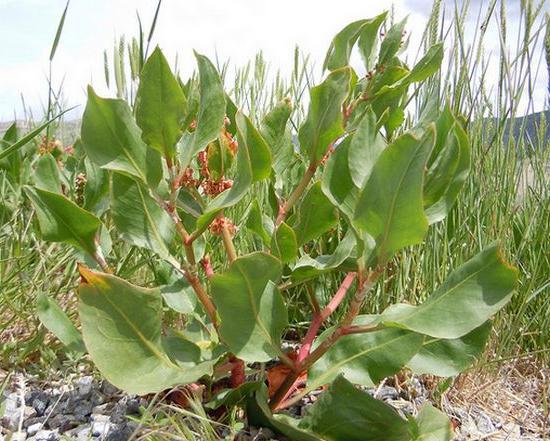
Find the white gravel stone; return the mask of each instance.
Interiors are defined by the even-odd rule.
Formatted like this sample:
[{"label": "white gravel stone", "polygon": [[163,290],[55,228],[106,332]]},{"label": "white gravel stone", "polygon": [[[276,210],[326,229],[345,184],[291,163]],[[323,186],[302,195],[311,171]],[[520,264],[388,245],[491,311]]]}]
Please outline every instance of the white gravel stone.
[{"label": "white gravel stone", "polygon": [[39,422],[29,426],[27,429],[27,435],[29,436],[33,436],[39,432],[42,429],[43,425],[43,424]]},{"label": "white gravel stone", "polygon": [[91,431],[93,436],[98,436],[102,437],[107,435],[111,429],[113,424],[107,421],[94,421],[91,427]]}]

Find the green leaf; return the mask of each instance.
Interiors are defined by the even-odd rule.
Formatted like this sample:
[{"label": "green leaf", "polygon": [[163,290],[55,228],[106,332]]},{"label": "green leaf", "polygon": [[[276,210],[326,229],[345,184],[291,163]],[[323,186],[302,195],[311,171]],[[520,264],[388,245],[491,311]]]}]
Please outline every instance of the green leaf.
[{"label": "green leaf", "polygon": [[[21,161],[22,157],[21,152],[17,152],[8,157],[3,157],[0,161],[0,169],[5,169],[15,182],[21,182]],[[6,130],[0,142],[0,155],[2,155],[3,149],[17,142],[18,134],[18,130],[16,122],[13,122]]]},{"label": "green leaf", "polygon": [[220,333],[224,341],[235,355],[248,362],[263,362],[268,361],[280,354],[280,337],[287,324],[287,311],[281,294],[275,284],[280,280],[282,270],[281,261],[270,255],[259,251],[236,259],[230,266],[227,272],[213,276],[211,280],[212,295],[221,319]]},{"label": "green leaf", "polygon": [[59,169],[56,161],[52,154],[48,153],[39,157],[38,161],[37,161],[34,175],[35,187],[44,190],[54,193],[61,193],[61,182]]},{"label": "green leaf", "polygon": [[360,189],[356,186],[350,171],[349,160],[349,155],[352,136],[349,136],[340,143],[327,162],[321,182],[321,187],[323,192],[331,202],[335,206],[346,216],[349,221],[353,219],[359,197],[359,193]]},{"label": "green leaf", "polygon": [[409,441],[409,423],[398,415],[394,409],[364,392],[357,389],[341,375],[330,386],[327,392],[323,393],[320,397],[308,410],[306,415],[299,424],[299,428],[309,430],[319,435],[325,441]]},{"label": "green leaf", "polygon": [[[254,199],[249,210],[247,218],[245,225],[247,229],[258,235],[262,240],[265,245],[269,245],[271,241],[270,234],[266,228],[263,215],[259,206],[257,199]],[[270,229],[273,230],[273,227]]]},{"label": "green leaf", "polygon": [[435,149],[437,153],[429,167],[426,177],[424,195],[425,212],[430,224],[438,222],[445,218],[455,203],[460,192],[469,174],[471,162],[470,142],[466,133],[455,118],[454,126],[447,130],[439,120],[436,124],[438,134]]},{"label": "green leaf", "polygon": [[90,85],[88,91],[88,100],[83,116],[81,133],[84,150],[91,160],[105,169],[117,171],[131,175],[155,189],[162,178],[162,168],[160,154],[156,151],[148,148],[141,138],[140,130],[133,119],[131,110],[125,101],[117,99],[106,99],[98,97]]},{"label": "green leaf", "polygon": [[509,301],[516,286],[518,271],[503,261],[496,245],[492,245],[451,273],[444,283],[422,304],[416,307],[408,305],[395,305],[387,309],[382,315],[382,319],[385,324],[402,327],[437,338],[455,339],[462,337],[480,326],[499,310]]},{"label": "green leaf", "polygon": [[69,243],[93,256],[96,251],[95,239],[102,222],[96,217],[87,211],[79,207],[64,196],[37,188],[25,186],[24,190],[34,206],[43,238],[48,241]]},{"label": "green leaf", "polygon": [[136,97],[136,120],[138,125],[142,130],[142,139],[146,144],[155,149],[168,158],[174,158],[176,152],[175,145],[182,135],[182,125],[186,110],[187,100],[181,88],[160,48],[156,47],[144,66],[140,78],[140,82]]},{"label": "green leaf", "polygon": [[287,126],[292,112],[292,106],[289,99],[284,99],[268,112],[264,118],[261,125],[261,132],[269,146],[273,157],[273,167],[276,179],[282,179],[281,175],[288,169],[294,158],[294,148],[291,137],[290,131]]},{"label": "green leaf", "polygon": [[247,400],[246,413],[249,424],[258,427],[264,427],[269,428],[288,437],[291,441],[325,441],[318,436],[310,432],[297,428],[300,422],[284,414],[278,414],[274,415],[271,411],[268,404],[268,389],[263,383],[260,388]]},{"label": "green leaf", "polygon": [[[308,389],[313,390],[334,380],[338,375],[343,374],[351,382],[367,386],[373,386],[384,378],[398,372],[420,349],[423,341],[423,336],[409,331],[388,328],[366,333],[348,335],[340,338],[312,367],[308,373]],[[354,323],[358,325],[369,323],[369,316],[359,316]],[[330,328],[318,337],[319,343],[335,329]]]},{"label": "green leaf", "polygon": [[297,258],[298,250],[296,235],[293,229],[285,223],[283,221],[277,228],[272,238],[270,247],[273,255],[280,259],[284,263],[288,263],[293,261]]},{"label": "green leaf", "polygon": [[429,403],[425,403],[416,418],[409,421],[410,441],[450,441],[454,435],[451,423],[446,415],[434,407]]},{"label": "green leaf", "polygon": [[171,283],[172,284],[161,286],[160,289],[161,294],[166,304],[174,311],[184,314],[194,313],[197,308],[197,299],[192,287],[190,285],[186,278],[182,275]]},{"label": "green leaf", "polygon": [[39,293],[36,299],[36,312],[42,324],[51,332],[66,346],[69,351],[81,354],[85,353],[86,349],[80,333],[55,300],[43,293]]},{"label": "green leaf", "polygon": [[292,268],[292,272],[291,276],[294,281],[302,281],[316,277],[324,273],[336,270],[350,257],[354,249],[356,241],[353,233],[350,229],[337,246],[333,254],[327,255],[321,255],[313,259],[308,254],[304,254],[296,263]]},{"label": "green leaf", "polygon": [[327,52],[323,66],[323,70],[327,69],[331,71],[347,66],[349,63],[350,56],[354,45],[357,40],[358,39],[364,25],[370,21],[363,19],[351,23],[344,27],[333,39]]},{"label": "green leaf", "polygon": [[321,187],[321,182],[317,182],[311,186],[300,205],[298,213],[298,218],[294,226],[296,233],[297,241],[299,246],[320,236],[330,229],[336,226],[338,219],[338,214],[330,201],[323,193]]},{"label": "green leaf", "polygon": [[204,375],[212,374],[212,362],[199,362],[200,349],[188,342],[185,346],[185,352],[180,349],[176,352],[170,353],[166,351],[171,349],[170,341],[162,338],[161,323],[162,298],[158,289],[148,289],[135,286],[115,276],[96,272],[80,267],[82,282],[79,288],[79,309],[84,340],[92,359],[105,378],[113,384],[129,393],[142,394],[159,392],[177,385],[195,381]]},{"label": "green leaf", "polygon": [[379,37],[379,33],[380,27],[387,17],[387,12],[383,12],[383,13],[367,21],[363,26],[359,37],[358,46],[359,50],[364,62],[367,72],[371,70],[375,67],[377,44]]},{"label": "green leaf", "polygon": [[407,83],[420,82],[431,76],[439,70],[443,59],[444,51],[443,43],[439,43],[432,46],[419,62],[415,65],[407,77]]},{"label": "green leaf", "polygon": [[352,76],[351,68],[344,67],[329,74],[323,83],[312,88],[310,92],[310,103],[306,120],[300,128],[298,134],[301,150],[308,154],[310,161],[319,162],[326,153],[330,145],[340,136],[344,133],[342,105],[348,95]]},{"label": "green leaf", "polygon": [[226,108],[225,95],[220,77],[215,67],[207,57],[196,52],[194,53],[197,60],[199,75],[199,81],[200,97],[196,122],[196,130],[192,133],[186,133],[179,143],[181,166],[184,167],[188,165],[198,152],[204,149],[209,143],[217,138],[223,126]]},{"label": "green leaf", "polygon": [[269,178],[271,171],[271,165],[272,159],[270,150],[266,142],[258,130],[252,124],[249,118],[239,111],[236,115],[236,119],[239,144],[240,148],[244,147],[248,150],[252,167],[252,181],[255,182]]},{"label": "green leaf", "polygon": [[204,406],[209,409],[217,409],[222,406],[230,409],[248,397],[265,385],[262,381],[251,381],[245,383],[234,389],[226,389],[218,393],[210,400]]},{"label": "green leaf", "polygon": [[370,174],[380,155],[386,147],[386,143],[378,130],[376,116],[373,111],[369,107],[359,123],[356,131],[351,138],[348,155],[349,171],[356,187],[363,188]]},{"label": "green leaf", "polygon": [[400,50],[403,38],[403,33],[407,19],[407,17],[401,21],[395,24],[390,28],[381,44],[378,61],[378,65],[386,65],[391,59],[395,57]]},{"label": "green leaf", "polygon": [[376,241],[378,255],[381,260],[387,259],[396,251],[406,246],[417,244],[423,240],[428,228],[428,222],[423,209],[422,189],[424,168],[434,142],[434,130],[430,128],[422,139],[418,139],[409,134],[402,135],[381,153],[360,196],[354,219],[354,225],[368,234]]},{"label": "green leaf", "polygon": [[426,337],[421,350],[406,364],[412,371],[418,374],[429,374],[444,377],[448,377],[457,375],[473,364],[482,353],[490,334],[491,326],[491,322],[490,320],[462,337],[455,339],[445,339]]},{"label": "green leaf", "polygon": [[115,172],[112,177],[111,190],[111,212],[114,225],[124,240],[133,245],[146,248],[156,253],[161,257],[168,260],[174,260],[171,256],[170,247],[175,235],[175,228],[174,223],[170,217],[157,203],[143,186],[133,179]]},{"label": "green leaf", "polygon": [[95,164],[87,157],[84,160],[86,183],[84,189],[84,203],[83,208],[97,214],[99,214],[106,210],[108,206],[109,180],[108,173]]},{"label": "green leaf", "polygon": [[237,114],[237,121],[239,147],[237,154],[237,168],[233,185],[228,191],[224,191],[208,204],[203,213],[197,220],[197,228],[201,228],[208,224],[222,209],[227,208],[236,204],[244,197],[249,190],[252,183],[269,176],[271,169],[271,156],[267,146],[259,134],[251,125],[245,116]]}]

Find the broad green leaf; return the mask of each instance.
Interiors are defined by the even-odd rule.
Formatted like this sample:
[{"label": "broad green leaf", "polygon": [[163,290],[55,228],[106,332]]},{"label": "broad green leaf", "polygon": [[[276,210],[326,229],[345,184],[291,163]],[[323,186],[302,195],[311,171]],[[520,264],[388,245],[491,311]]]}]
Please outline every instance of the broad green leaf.
[{"label": "broad green leaf", "polygon": [[218,393],[210,400],[204,406],[209,409],[217,409],[222,406],[227,408],[231,408],[252,395],[263,386],[265,387],[263,381],[249,381],[233,389],[226,389]]},{"label": "broad green leaf", "polygon": [[[436,144],[437,153],[429,167],[426,177],[424,196],[425,211],[430,224],[443,220],[451,210],[468,176],[471,163],[470,143],[467,134],[454,117],[454,124],[449,129],[439,121],[435,124],[438,132]],[[440,119],[445,117],[443,113]],[[447,109],[444,113],[451,110]]]},{"label": "broad green leaf", "polygon": [[371,70],[375,67],[376,53],[378,47],[377,43],[379,39],[379,35],[380,27],[387,17],[387,12],[385,12],[367,21],[363,26],[359,37],[358,46],[359,50],[364,62],[367,72]]},{"label": "broad green leaf", "polygon": [[282,179],[282,175],[288,168],[294,158],[294,148],[291,137],[290,131],[287,126],[292,110],[292,106],[289,99],[284,99],[271,110],[267,114],[264,118],[261,125],[261,131],[271,150],[273,161],[273,167],[276,179]]},{"label": "broad green leaf", "polygon": [[422,304],[416,307],[408,305],[395,305],[387,309],[382,315],[383,322],[387,325],[393,325],[405,328],[437,338],[455,339],[462,337],[483,324],[509,301],[516,286],[518,271],[503,261],[497,246],[492,245],[451,273],[443,284]]},{"label": "broad green leaf", "polygon": [[440,69],[444,53],[443,43],[439,43],[432,46],[422,58],[413,68],[407,78],[407,83],[419,82],[424,80],[432,75]]},{"label": "broad green leaf", "polygon": [[272,253],[284,263],[288,263],[293,261],[297,258],[298,250],[296,235],[293,229],[285,223],[283,222],[276,229],[272,238],[270,248]]},{"label": "broad green leaf", "polygon": [[270,234],[266,228],[263,215],[259,206],[257,199],[254,199],[250,208],[245,225],[247,229],[258,235],[262,240],[265,245],[269,245],[271,241],[271,237]]},{"label": "broad green leaf", "polygon": [[349,64],[349,60],[353,47],[358,39],[364,25],[370,21],[363,19],[351,23],[344,27],[333,39],[327,52],[323,66],[323,70],[327,69],[331,71],[347,66]]},{"label": "broad green leaf", "polygon": [[95,164],[87,157],[84,160],[86,183],[84,189],[84,203],[83,208],[99,215],[108,208],[109,186],[109,181],[108,172],[104,170]]},{"label": "broad green leaf", "polygon": [[111,188],[111,212],[114,225],[124,240],[133,245],[146,248],[156,253],[164,259],[171,260],[170,246],[176,233],[174,223],[170,217],[149,194],[144,186],[131,178],[115,172],[112,177]]},{"label": "broad green leaf", "polygon": [[338,221],[338,214],[333,205],[323,192],[321,188],[321,182],[317,182],[310,187],[299,207],[298,216],[297,220],[294,226],[296,232],[297,242],[299,246],[309,241],[317,238],[335,226]]},{"label": "broad green leaf", "polygon": [[273,414],[268,404],[268,389],[263,383],[258,390],[247,400],[246,413],[249,424],[258,427],[264,427],[269,428],[279,433],[284,435],[293,441],[323,441],[325,440],[309,431],[298,429],[299,421],[283,414]]},{"label": "broad green leaf", "polygon": [[369,108],[358,125],[355,133],[351,138],[348,155],[349,171],[356,187],[363,188],[378,158],[387,145],[378,130],[376,116],[373,111]]},{"label": "broad green leaf", "polygon": [[434,407],[429,403],[424,404],[416,418],[409,421],[410,441],[449,441],[453,439],[454,435],[451,423],[448,417],[442,412]]},{"label": "broad green leaf", "polygon": [[238,140],[239,144],[237,155],[237,168],[233,185],[230,189],[222,193],[212,200],[205,209],[203,214],[197,219],[197,228],[200,228],[209,223],[217,214],[221,210],[237,204],[246,194],[249,190],[252,183],[269,176],[271,169],[271,156],[267,146],[259,134],[247,121],[246,117],[237,115]]},{"label": "broad green leaf", "polygon": [[59,194],[36,188],[25,186],[24,190],[35,208],[42,236],[47,241],[68,243],[92,255],[96,252],[95,239],[102,222],[96,217],[87,211],[79,207],[64,196]]},{"label": "broad green leaf", "polygon": [[462,337],[455,339],[445,339],[426,337],[420,351],[406,364],[412,371],[418,374],[429,374],[444,377],[448,377],[457,375],[473,364],[482,353],[489,336],[491,328],[491,322],[489,321],[470,332]]},{"label": "broad green leaf", "polygon": [[33,177],[34,177],[35,187],[44,190],[54,193],[58,193],[61,194],[61,182],[59,169],[56,161],[52,154],[47,153],[41,156],[40,156],[36,164],[36,168]]},{"label": "broad green leaf", "polygon": [[388,31],[386,35],[381,44],[379,53],[378,62],[379,65],[386,65],[391,59],[395,57],[401,48],[401,46],[403,39],[403,34],[407,18],[393,25]]},{"label": "broad green leaf", "polygon": [[117,99],[107,99],[98,97],[90,85],[88,91],[88,100],[83,116],[81,133],[84,150],[91,160],[105,169],[122,172],[133,176],[152,187],[156,188],[162,177],[162,168],[160,154],[156,151],[148,148],[142,140],[140,131],[133,118],[131,110],[125,101]]},{"label": "broad green leaf", "polygon": [[220,333],[223,340],[235,355],[248,362],[263,362],[268,361],[280,354],[280,337],[287,324],[287,311],[281,294],[275,284],[279,281],[282,271],[281,261],[270,255],[259,251],[236,259],[230,266],[227,272],[213,276],[211,280],[212,295],[221,319]]},{"label": "broad green leaf", "polygon": [[266,142],[258,130],[254,127],[249,118],[239,111],[236,115],[236,119],[238,134],[239,146],[248,150],[252,167],[252,181],[255,182],[268,178],[271,173],[271,169],[272,155]]},{"label": "broad green leaf", "polygon": [[39,293],[36,299],[36,311],[42,324],[51,332],[66,346],[69,351],[81,354],[87,352],[80,333],[55,300],[43,293]]},{"label": "broad green leaf", "polygon": [[187,343],[185,355],[181,350],[173,353],[166,352],[172,348],[169,340],[163,340],[161,330],[162,298],[158,289],[148,289],[135,286],[115,276],[96,272],[80,267],[82,282],[79,288],[79,309],[84,341],[92,359],[105,378],[113,384],[129,393],[142,394],[159,392],[177,385],[192,382],[204,375],[211,374],[213,363],[207,362],[199,363],[200,349]]},{"label": "broad green leaf", "polygon": [[[373,386],[384,378],[398,372],[420,349],[423,341],[423,336],[409,331],[388,328],[366,333],[348,335],[340,338],[312,367],[308,373],[308,389],[313,390],[334,380],[338,375],[343,374],[351,382],[367,386]],[[359,316],[354,324],[368,324],[367,316]],[[331,328],[318,337],[320,342],[334,329]]]},{"label": "broad green leaf", "polygon": [[142,130],[142,138],[145,143],[167,157],[172,158],[176,155],[175,146],[182,135],[182,126],[187,103],[186,98],[181,88],[160,48],[156,47],[141,70],[140,82],[136,97],[136,120],[138,125]]},{"label": "broad green leaf", "polygon": [[372,237],[376,241],[378,257],[382,260],[387,259],[396,251],[406,246],[417,244],[423,240],[428,228],[428,223],[423,207],[422,189],[424,168],[434,142],[434,131],[432,127],[421,140],[409,134],[402,135],[381,153],[360,196],[354,219],[354,225]]},{"label": "broad green leaf", "polygon": [[310,103],[306,120],[300,128],[298,135],[301,151],[309,156],[310,161],[319,162],[326,153],[330,145],[340,136],[344,133],[342,105],[348,95],[352,76],[351,68],[345,67],[331,72],[323,83],[312,88],[310,92]]},{"label": "broad green leaf", "polygon": [[352,136],[349,136],[340,143],[327,162],[321,182],[321,187],[323,192],[334,205],[346,216],[349,221],[353,219],[359,197],[359,193],[360,189],[355,185],[350,171],[349,160],[349,154]]},{"label": "broad green leaf", "polygon": [[224,123],[225,112],[226,108],[225,95],[220,77],[215,67],[207,57],[196,52],[194,53],[197,60],[199,75],[199,83],[200,97],[196,122],[196,130],[192,133],[186,133],[179,143],[182,167],[187,166],[195,156],[198,153],[202,150],[212,141],[216,139]]},{"label": "broad green leaf", "polygon": [[189,314],[194,312],[197,308],[197,299],[192,287],[184,276],[180,275],[178,279],[174,281],[170,284],[161,286],[160,289],[161,294],[166,304],[175,311],[184,314]]},{"label": "broad green leaf", "polygon": [[306,429],[319,435],[321,439],[329,441],[409,441],[409,423],[398,415],[392,407],[372,397],[367,393],[356,388],[341,375],[330,386],[308,410],[306,415],[299,424],[299,429]]},{"label": "broad green leaf", "polygon": [[352,231],[348,231],[345,236],[336,247],[333,254],[327,255],[321,255],[315,258],[310,257],[308,254],[304,254],[296,263],[292,268],[292,272],[291,276],[294,281],[301,281],[316,277],[324,273],[336,270],[350,257],[354,249],[356,241]]}]

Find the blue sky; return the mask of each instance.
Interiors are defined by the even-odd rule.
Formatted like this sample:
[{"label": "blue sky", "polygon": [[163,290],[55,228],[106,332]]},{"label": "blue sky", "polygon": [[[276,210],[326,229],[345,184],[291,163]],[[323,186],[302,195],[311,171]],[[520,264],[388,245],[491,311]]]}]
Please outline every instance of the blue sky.
[{"label": "blue sky", "polygon": [[[261,49],[272,66],[281,68],[283,72],[291,67],[293,47],[297,44],[320,64],[332,36],[344,25],[356,19],[374,16],[390,3],[361,0],[281,0],[269,2],[262,0],[164,0],[155,40],[173,61],[178,53],[179,64],[184,75],[193,70],[192,48],[213,58],[217,51],[221,60],[230,58],[234,66],[242,65]],[[66,0],[0,0],[0,40],[2,44],[0,60],[0,121],[22,116],[21,93],[36,116],[40,116],[47,94],[46,76],[51,43]],[[136,9],[140,12],[144,25],[150,22],[157,0],[71,0],[65,27],[54,63],[54,83],[58,85],[63,81],[64,97],[68,105],[82,105],[85,101],[85,86],[91,82],[101,93],[108,94],[103,77],[103,49],[112,47],[115,36],[137,34]],[[431,8],[431,0],[395,0],[394,5],[399,16],[409,15],[409,26],[414,42],[420,35]],[[542,108],[546,95],[546,74],[544,68],[536,86],[536,107]],[[513,28],[519,0],[509,0],[509,26]],[[497,34],[488,37],[489,51],[491,42],[497,43]],[[473,0],[474,7],[487,1]]]}]

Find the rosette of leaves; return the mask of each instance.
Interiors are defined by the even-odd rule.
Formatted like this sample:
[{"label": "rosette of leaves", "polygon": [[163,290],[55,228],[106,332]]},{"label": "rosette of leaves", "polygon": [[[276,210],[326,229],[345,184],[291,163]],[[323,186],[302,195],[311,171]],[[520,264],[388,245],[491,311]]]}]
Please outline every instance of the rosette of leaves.
[{"label": "rosette of leaves", "polygon": [[[389,27],[381,38],[387,14],[351,23],[335,36],[327,54],[325,80],[311,89],[307,118],[293,135],[291,128],[292,109],[287,99],[265,116],[251,118],[239,110],[224,91],[218,72],[206,57],[197,53],[198,76],[186,83],[176,76],[158,47],[144,63],[134,107],[119,99],[100,98],[90,86],[82,127],[82,150],[90,187],[109,198],[106,209],[78,206],[55,186],[26,187],[45,240],[67,243],[79,250],[81,283],[78,295],[82,337],[85,347],[102,374],[112,383],[132,393],[150,393],[197,381],[210,385],[229,374],[233,388],[213,395],[210,407],[229,406],[245,401],[250,422],[268,426],[292,439],[323,440],[447,440],[452,435],[447,417],[429,405],[407,420],[353,385],[370,387],[406,367],[414,372],[450,377],[464,370],[481,354],[490,331],[491,317],[509,301],[516,283],[517,271],[505,262],[496,244],[487,248],[450,273],[446,280],[419,305],[395,304],[376,315],[363,310],[365,298],[377,288],[393,258],[409,246],[421,245],[431,225],[445,218],[453,206],[470,169],[470,146],[465,126],[449,107],[433,102],[412,127],[404,125],[408,92],[441,69],[443,45],[435,45],[411,68],[398,58],[403,45],[404,21]],[[293,289],[328,276],[339,276],[341,285],[326,304],[311,290],[311,322],[295,354],[284,349],[281,338],[292,324],[288,312]],[[106,237],[129,247],[148,250],[157,276],[154,286],[140,287],[120,277],[116,254],[109,254]],[[275,360],[283,366],[284,378],[269,392],[262,377],[247,383],[246,366]],[[215,178],[232,178],[232,186],[216,195],[208,195],[201,186],[197,155],[203,153]],[[307,393],[328,384],[328,388],[301,422],[280,413]],[[361,78],[348,62],[353,49],[357,46],[368,74]],[[65,339],[81,349],[74,328],[62,320],[70,337]],[[48,305],[48,322],[63,312],[42,298],[41,305]],[[164,317],[168,308],[185,319],[168,322]],[[291,168],[299,175],[289,183],[280,176]],[[326,320],[339,308],[341,319],[331,327]],[[230,149],[222,135],[226,131],[238,142]],[[251,120],[263,121],[258,129]]]}]

